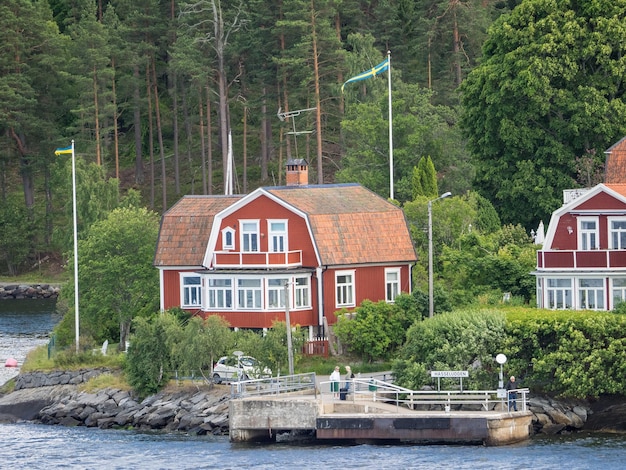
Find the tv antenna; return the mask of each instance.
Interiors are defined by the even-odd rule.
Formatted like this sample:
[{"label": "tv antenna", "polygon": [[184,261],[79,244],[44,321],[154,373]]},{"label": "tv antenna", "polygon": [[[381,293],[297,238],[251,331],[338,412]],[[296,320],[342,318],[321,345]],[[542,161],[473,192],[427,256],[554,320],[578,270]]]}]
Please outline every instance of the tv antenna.
[{"label": "tv antenna", "polygon": [[298,159],[297,136],[301,134],[309,134],[314,131],[296,131],[295,122],[293,118],[299,115],[304,112],[313,111],[317,109],[317,107],[303,109],[287,112],[281,112],[281,108],[279,107],[277,115],[281,122],[283,122],[291,117],[292,125],[292,131],[286,134],[294,136],[294,140],[295,154]]}]

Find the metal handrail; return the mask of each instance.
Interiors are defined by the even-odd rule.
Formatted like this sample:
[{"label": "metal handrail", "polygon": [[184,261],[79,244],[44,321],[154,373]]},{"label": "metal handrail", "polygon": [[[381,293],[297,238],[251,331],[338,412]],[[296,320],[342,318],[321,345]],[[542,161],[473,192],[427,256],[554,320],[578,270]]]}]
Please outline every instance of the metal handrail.
[{"label": "metal handrail", "polygon": [[240,398],[250,396],[277,395],[287,393],[311,391],[317,398],[316,379],[315,373],[298,374],[265,378],[245,380],[236,382],[231,382],[231,397],[236,398]]},{"label": "metal handrail", "polygon": [[[401,405],[411,409],[421,405],[439,405],[446,411],[450,411],[452,405],[481,405],[482,409],[487,411],[495,403],[501,404],[503,409],[507,409],[508,401],[508,392],[505,397],[499,396],[498,390],[445,390],[441,391],[433,390],[413,390],[393,384],[374,379],[356,379],[344,380],[340,382],[342,389],[347,384],[349,385],[347,394],[350,395],[350,401],[364,400],[390,403],[394,403],[398,411]],[[529,388],[512,390],[509,392],[517,392],[520,396],[515,401],[521,404],[520,411],[526,411]],[[332,381],[322,381],[321,385],[322,395],[332,394],[331,385]]]}]

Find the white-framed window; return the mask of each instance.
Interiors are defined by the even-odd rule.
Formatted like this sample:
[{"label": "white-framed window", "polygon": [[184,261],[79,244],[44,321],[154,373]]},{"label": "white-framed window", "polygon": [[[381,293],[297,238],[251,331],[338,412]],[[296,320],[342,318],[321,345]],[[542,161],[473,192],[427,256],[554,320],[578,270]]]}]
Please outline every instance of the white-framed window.
[{"label": "white-framed window", "polygon": [[181,279],[182,291],[182,307],[200,307],[202,303],[202,287],[201,276],[194,274],[183,274]]},{"label": "white-framed window", "polygon": [[295,280],[294,304],[295,308],[305,308],[311,306],[310,291],[310,277],[296,277]]},{"label": "white-framed window", "polygon": [[246,252],[260,252],[259,243],[259,220],[240,220],[241,234],[241,251]]},{"label": "white-framed window", "polygon": [[222,230],[222,250],[233,250],[235,247],[235,231],[232,227],[227,227]]},{"label": "white-framed window", "polygon": [[287,242],[287,220],[268,220],[268,252],[280,253],[288,251]]},{"label": "white-framed window", "polygon": [[578,288],[579,308],[593,310],[605,310],[604,303],[605,294],[604,285],[604,279],[594,278],[596,279],[578,279]]},{"label": "white-framed window", "polygon": [[208,283],[208,307],[211,309],[232,309],[233,305],[233,280],[230,278],[216,278],[210,277]]},{"label": "white-framed window", "polygon": [[621,302],[626,301],[626,277],[621,277],[617,278],[612,278],[612,299],[613,303],[612,307],[615,308],[615,306]]},{"label": "white-framed window", "polygon": [[285,285],[290,281],[285,278],[268,278],[267,281],[267,289],[268,309],[285,309]]},{"label": "white-framed window", "polygon": [[572,280],[568,278],[551,278],[547,280],[547,304],[546,308],[553,309],[568,309],[572,308]]},{"label": "white-framed window", "polygon": [[608,217],[609,231],[609,249],[622,250],[626,250],[626,218],[620,218]]},{"label": "white-framed window", "polygon": [[592,218],[578,218],[578,224],[579,244],[580,250],[591,250],[598,249],[599,234],[598,233],[598,220],[596,216]]},{"label": "white-framed window", "polygon": [[400,268],[386,268],[385,271],[386,293],[386,302],[394,302],[396,297],[400,294]]},{"label": "white-framed window", "polygon": [[336,307],[350,307],[355,305],[355,286],[354,281],[355,271],[337,271],[335,275],[336,295]]},{"label": "white-framed window", "polygon": [[237,280],[237,288],[238,308],[245,309],[262,309],[262,285],[260,278],[241,278]]}]

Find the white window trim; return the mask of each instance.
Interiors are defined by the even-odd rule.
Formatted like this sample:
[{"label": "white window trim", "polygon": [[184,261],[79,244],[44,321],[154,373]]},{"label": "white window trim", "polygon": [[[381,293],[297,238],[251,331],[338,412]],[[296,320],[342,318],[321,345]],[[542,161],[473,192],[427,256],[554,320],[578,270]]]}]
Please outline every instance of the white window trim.
[{"label": "white window trim", "polygon": [[[180,303],[182,308],[197,308],[202,307],[203,295],[202,296],[203,287],[203,280],[201,274],[186,272],[188,273],[180,273]],[[196,298],[199,300],[195,303],[185,303],[185,292],[188,290],[197,290]],[[185,285],[185,279],[190,277],[200,278],[200,284]],[[193,297],[190,294],[189,298]]]},{"label": "white window trim", "polygon": [[[264,295],[265,299],[266,309],[274,311],[276,310],[283,311],[285,310],[285,283],[290,284],[291,282],[291,278],[282,276],[269,276],[264,279],[265,291]],[[270,291],[275,292],[278,297],[279,301],[279,306],[270,306]],[[271,280],[281,280],[283,281],[280,286],[270,286],[269,281]],[[292,308],[293,302],[292,295],[289,295],[290,310]]]},{"label": "white window trim", "polygon": [[[626,221],[626,217],[621,217],[615,216],[613,217],[607,217],[608,239],[608,245],[610,250],[614,250],[619,249],[626,250],[626,246],[620,248],[613,246],[613,233],[615,232],[612,227],[612,223],[617,221],[618,222],[622,222]],[[620,232],[622,231],[617,231]]]},{"label": "white window trim", "polygon": [[[580,277],[576,279],[576,293],[577,309],[604,311],[606,310],[606,283],[605,278],[591,277]],[[592,292],[594,293],[596,305],[592,308],[587,305],[583,306],[581,302],[581,291]],[[585,287],[581,286],[581,282],[586,280],[600,280],[602,285],[598,287],[596,286]],[[598,306],[598,300],[600,300],[603,305],[599,308]]]},{"label": "white window trim", "polygon": [[[311,276],[301,276],[297,275],[299,276],[294,276],[294,293],[293,297],[294,297],[292,304],[294,309],[307,309],[311,307]],[[298,297],[298,293],[304,294],[300,297],[305,297],[302,305],[296,305],[296,298]],[[306,285],[298,285],[296,282],[297,279],[306,279]]]},{"label": "white window trim", "polygon": [[[560,310],[575,309],[576,307],[577,298],[576,297],[577,293],[575,292],[576,284],[575,280],[569,277],[550,277],[545,279],[545,308],[555,310]],[[550,291],[553,291],[554,293],[561,292],[563,293],[563,302],[565,305],[566,298],[566,292],[569,291],[570,301],[570,306],[566,305],[557,307],[550,303]],[[550,280],[569,280],[570,284],[569,286],[550,287]]]},{"label": "white window trim", "polygon": [[[586,250],[595,250],[599,248],[599,217],[579,217],[577,221],[578,227],[578,250],[584,250],[583,245],[583,239],[585,234],[589,234],[594,233],[595,237],[595,246],[589,246]],[[583,222],[595,222],[595,231],[584,230],[583,231],[582,226]]]},{"label": "white window trim", "polygon": [[[232,311],[236,303],[235,293],[235,279],[229,276],[211,276],[206,283],[206,290],[207,294],[206,299],[206,309],[210,310],[223,311]],[[231,307],[224,307],[212,306],[210,305],[211,299],[210,291],[221,291],[225,292],[230,290],[231,294]],[[210,287],[210,280],[229,280],[231,283],[230,287]]]},{"label": "white window trim", "polygon": [[[401,268],[385,268],[385,299],[387,303],[394,303],[396,298],[401,292]],[[395,284],[397,288],[395,294],[393,298],[388,297],[389,291],[388,293],[388,288],[390,284]],[[397,275],[397,281],[389,281],[388,275],[393,273]]]},{"label": "white window trim", "polygon": [[[240,252],[251,253],[258,253],[261,251],[260,246],[260,223],[259,219],[239,219],[240,235]],[[246,250],[244,240],[247,235],[256,235],[256,250]],[[255,224],[256,228],[254,232],[244,230],[244,224]]]},{"label": "white window trim", "polygon": [[[264,281],[264,277],[254,277],[243,276],[235,278],[235,292],[236,296],[235,300],[236,310],[247,311],[264,311],[264,296],[266,285]],[[248,291],[253,292],[252,306],[241,305],[240,293]],[[238,282],[245,280],[259,280],[259,286],[250,286],[240,287]],[[257,292],[259,296],[259,306],[255,305],[257,300]],[[244,296],[244,302],[246,299]]]},{"label": "white window trim", "polygon": [[[222,231],[222,250],[234,250],[235,248],[235,230],[231,227],[225,227]],[[227,242],[227,234],[231,234],[231,242],[229,245]]]},{"label": "white window trim", "polygon": [[[275,253],[285,253],[289,251],[288,244],[288,219],[267,219],[268,245],[268,252]],[[275,251],[273,245],[273,237],[277,235],[283,237],[283,251]],[[273,231],[271,227],[273,223],[283,223],[285,227],[284,231]]]},{"label": "white window trim", "polygon": [[[624,276],[616,276],[610,278],[609,288],[610,290],[610,294],[609,299],[610,303],[608,307],[610,310],[614,309],[617,304],[621,302],[626,301],[626,286],[615,286],[615,279],[624,279]],[[616,289],[620,291],[620,295],[621,299],[616,302],[615,297],[615,291]]]},{"label": "white window trim", "polygon": [[[335,302],[336,308],[341,308],[352,307],[356,306],[356,301],[355,276],[356,270],[345,270],[341,271],[335,271]],[[338,292],[338,288],[339,286],[337,281],[339,276],[351,276],[351,282],[345,286],[350,290],[348,296],[351,297],[350,302],[343,303],[339,303]]]}]

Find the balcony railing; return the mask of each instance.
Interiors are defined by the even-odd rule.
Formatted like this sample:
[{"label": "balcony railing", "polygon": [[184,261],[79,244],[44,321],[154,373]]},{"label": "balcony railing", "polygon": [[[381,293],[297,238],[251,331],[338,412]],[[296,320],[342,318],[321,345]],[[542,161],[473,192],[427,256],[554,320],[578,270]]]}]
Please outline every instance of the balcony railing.
[{"label": "balcony railing", "polygon": [[622,269],[626,269],[626,250],[556,250],[545,251],[541,250],[537,252],[537,269],[582,269],[587,270]]},{"label": "balcony railing", "polygon": [[226,251],[214,252],[212,265],[217,268],[239,268],[243,267],[250,268],[264,268],[271,267],[276,268],[285,267],[298,267],[302,266],[302,250],[295,250],[284,252],[236,252]]}]

